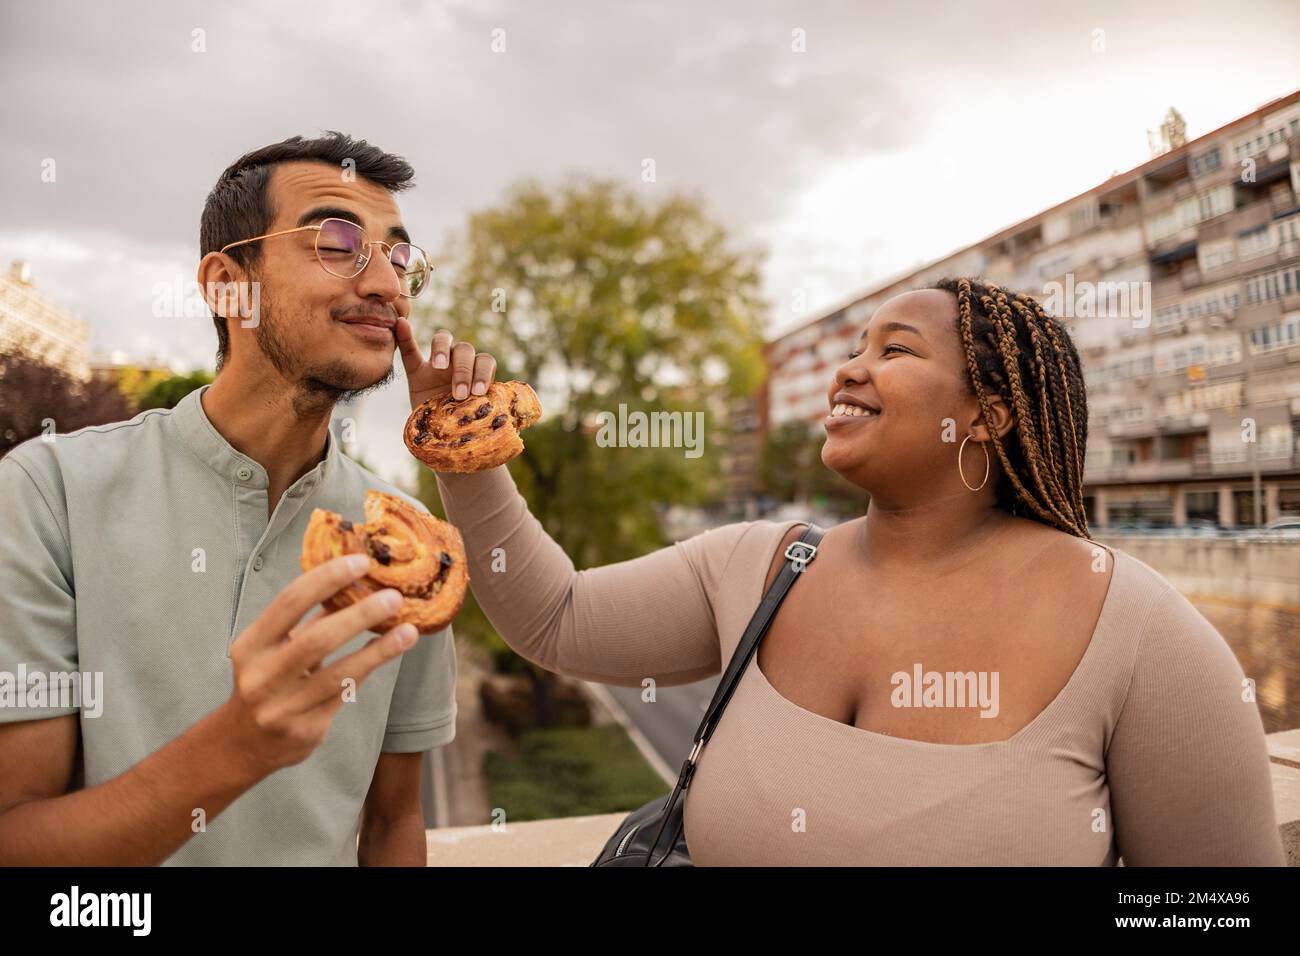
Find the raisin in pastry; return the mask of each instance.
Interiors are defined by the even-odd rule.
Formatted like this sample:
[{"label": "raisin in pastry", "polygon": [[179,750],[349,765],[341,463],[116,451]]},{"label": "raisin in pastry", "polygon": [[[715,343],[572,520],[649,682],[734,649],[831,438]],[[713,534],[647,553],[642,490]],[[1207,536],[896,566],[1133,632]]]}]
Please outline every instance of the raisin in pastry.
[{"label": "raisin in pastry", "polygon": [[405,425],[404,440],[412,454],[436,472],[477,472],[498,466],[517,456],[524,448],[518,431],[535,423],[541,416],[541,406],[533,389],[524,382],[494,382],[485,394],[458,401],[450,396],[424,402],[413,411]]},{"label": "raisin in pastry", "polygon": [[320,508],[313,510],[304,537],[300,562],[304,571],[344,554],[363,553],[370,556],[371,564],[367,574],[322,603],[328,611],[337,611],[390,586],[403,594],[403,603],[393,616],[371,628],[380,634],[402,623],[413,623],[422,635],[442,629],[454,618],[463,604],[469,579],[464,544],[460,532],[452,525],[422,511],[400,497],[372,489],[367,491],[364,507],[366,522],[357,523]]}]

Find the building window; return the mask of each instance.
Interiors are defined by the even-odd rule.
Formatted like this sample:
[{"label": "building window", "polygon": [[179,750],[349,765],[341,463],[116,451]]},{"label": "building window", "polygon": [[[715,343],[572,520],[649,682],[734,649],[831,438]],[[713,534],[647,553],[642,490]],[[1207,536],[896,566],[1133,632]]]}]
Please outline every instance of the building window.
[{"label": "building window", "polygon": [[1300,485],[1280,486],[1278,493],[1278,506],[1279,516],[1300,516]]},{"label": "building window", "polygon": [[1279,253],[1284,256],[1291,256],[1300,251],[1300,214],[1289,216],[1276,222]]},{"label": "building window", "polygon": [[1174,305],[1162,307],[1155,312],[1155,330],[1160,331],[1169,328],[1176,324],[1182,318],[1182,307],[1179,303]]},{"label": "building window", "polygon": [[1144,527],[1168,527],[1173,525],[1173,502],[1169,495],[1161,493],[1154,493],[1148,496],[1126,498],[1108,502],[1108,515],[1110,523],[1114,525]]},{"label": "building window", "polygon": [[1218,525],[1218,493],[1214,491],[1187,491],[1184,496],[1186,518],[1189,523],[1196,521],[1211,521]]},{"label": "building window", "polygon": [[1191,172],[1193,177],[1200,177],[1221,168],[1221,150],[1217,147],[1209,151],[1193,157],[1191,164]]},{"label": "building window", "polygon": [[1273,238],[1267,223],[1238,234],[1238,259],[1245,260],[1257,257],[1271,252],[1274,247]]},{"label": "building window", "polygon": [[1200,266],[1203,271],[1209,271],[1232,263],[1234,259],[1233,241],[1229,239],[1221,242],[1201,244],[1198,248],[1198,255]]},{"label": "building window", "polygon": [[1280,143],[1300,134],[1300,120],[1292,119],[1289,124],[1279,123],[1275,127],[1267,128],[1258,135],[1247,141],[1234,146],[1234,161],[1239,164],[1245,159],[1263,152],[1270,146]]},{"label": "building window", "polygon": [[1248,277],[1246,281],[1248,302],[1252,304],[1267,301],[1290,295],[1300,290],[1300,265]]},{"label": "building window", "polygon": [[1255,526],[1254,503],[1254,497],[1253,490],[1234,490],[1232,494],[1235,508],[1235,521],[1238,526]]},{"label": "building window", "polygon": [[1077,234],[1090,228],[1097,221],[1098,209],[1095,199],[1087,202],[1071,210],[1070,215],[1070,230],[1072,234]]},{"label": "building window", "polygon": [[1250,330],[1251,351],[1257,354],[1300,345],[1300,311],[1287,316],[1279,323]]}]

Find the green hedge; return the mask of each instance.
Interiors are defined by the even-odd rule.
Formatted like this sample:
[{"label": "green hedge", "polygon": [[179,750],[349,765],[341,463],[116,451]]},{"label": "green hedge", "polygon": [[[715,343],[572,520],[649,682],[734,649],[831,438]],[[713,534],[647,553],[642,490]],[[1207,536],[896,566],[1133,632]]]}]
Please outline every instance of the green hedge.
[{"label": "green hedge", "polygon": [[491,750],[483,756],[492,807],[505,810],[505,823],[633,810],[670,789],[648,764],[620,726],[611,724],[593,727],[541,729],[526,732],[518,739],[519,755],[511,757]]}]

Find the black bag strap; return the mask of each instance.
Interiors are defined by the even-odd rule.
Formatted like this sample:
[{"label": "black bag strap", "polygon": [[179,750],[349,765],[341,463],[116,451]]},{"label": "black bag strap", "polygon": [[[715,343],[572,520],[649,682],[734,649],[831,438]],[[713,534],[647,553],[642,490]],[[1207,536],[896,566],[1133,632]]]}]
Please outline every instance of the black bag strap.
[{"label": "black bag strap", "polygon": [[[758,645],[767,632],[778,608],[798,576],[815,557],[823,532],[818,526],[810,523],[799,540],[790,544],[784,554],[786,561],[761,600],[735,650],[695,735],[693,748],[683,765],[674,789],[665,803],[660,827],[651,846],[647,865],[659,865],[649,863],[675,803],[688,787],[701,750],[713,733],[745,670],[756,652]],[[667,858],[673,847],[669,847],[660,863]]]},{"label": "black bag strap", "polygon": [[798,541],[792,543],[785,551],[786,560],[753,615],[735,650],[694,738],[695,743],[694,756],[698,758],[698,752],[711,736],[745,669],[756,652],[758,645],[768,630],[778,608],[800,573],[815,556],[823,533],[816,525],[810,524]]}]

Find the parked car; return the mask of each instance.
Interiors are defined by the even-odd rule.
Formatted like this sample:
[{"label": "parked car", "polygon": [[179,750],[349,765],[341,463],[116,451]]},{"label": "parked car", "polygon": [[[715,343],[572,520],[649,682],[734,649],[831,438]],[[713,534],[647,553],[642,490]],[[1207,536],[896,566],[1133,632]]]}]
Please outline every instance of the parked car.
[{"label": "parked car", "polygon": [[1300,516],[1282,516],[1267,525],[1260,533],[1260,537],[1270,540],[1293,540],[1300,541]]}]

